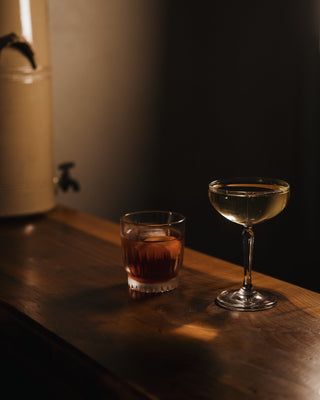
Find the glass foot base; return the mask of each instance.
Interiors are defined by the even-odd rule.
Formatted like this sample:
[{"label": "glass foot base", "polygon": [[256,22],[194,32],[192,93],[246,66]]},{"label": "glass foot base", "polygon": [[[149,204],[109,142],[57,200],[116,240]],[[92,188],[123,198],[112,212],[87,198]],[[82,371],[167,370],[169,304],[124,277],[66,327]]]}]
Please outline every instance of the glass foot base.
[{"label": "glass foot base", "polygon": [[269,309],[273,307],[277,304],[277,298],[274,294],[261,290],[250,290],[243,288],[235,290],[228,290],[221,292],[216,299],[216,303],[220,306],[227,309],[231,310],[246,311],[258,311],[265,310]]},{"label": "glass foot base", "polygon": [[137,291],[145,293],[161,293],[173,290],[173,289],[177,288],[179,281],[178,282],[178,277],[176,277],[166,282],[152,283],[145,283],[139,282],[135,280],[128,276],[128,285],[131,290]]}]

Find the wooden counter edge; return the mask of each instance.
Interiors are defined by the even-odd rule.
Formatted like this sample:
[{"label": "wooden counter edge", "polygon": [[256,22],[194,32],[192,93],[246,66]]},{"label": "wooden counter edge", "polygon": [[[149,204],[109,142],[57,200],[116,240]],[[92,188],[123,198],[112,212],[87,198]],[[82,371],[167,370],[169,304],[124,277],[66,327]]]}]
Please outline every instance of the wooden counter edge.
[{"label": "wooden counter edge", "polygon": [[[120,246],[120,233],[119,224],[107,220],[84,212],[61,205],[59,205],[47,214],[49,218],[55,220],[99,238]],[[234,268],[238,273],[239,269],[239,266],[189,248],[185,248],[185,257],[188,262],[188,267],[197,269],[207,273],[209,269],[206,264],[213,264],[213,269],[215,263],[224,264],[230,268]]]},{"label": "wooden counter edge", "polygon": [[[55,220],[89,234],[117,245],[120,245],[120,237],[119,224],[60,204],[47,214],[48,218]],[[273,289],[289,298],[295,305],[305,309],[313,309],[312,313],[320,317],[320,294],[301,287],[258,272],[254,271],[254,282],[258,285]],[[242,267],[189,248],[185,248],[185,266],[214,276],[216,270],[219,269],[219,276],[227,279],[234,280],[235,286],[242,278]]]}]

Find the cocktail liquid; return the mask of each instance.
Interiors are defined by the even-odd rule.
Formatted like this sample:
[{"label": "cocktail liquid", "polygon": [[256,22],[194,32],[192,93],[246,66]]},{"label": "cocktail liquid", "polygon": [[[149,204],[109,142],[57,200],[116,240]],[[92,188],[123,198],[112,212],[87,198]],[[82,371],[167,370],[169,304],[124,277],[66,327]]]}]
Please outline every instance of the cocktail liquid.
[{"label": "cocktail liquid", "polygon": [[226,218],[236,223],[246,226],[251,226],[274,217],[284,209],[287,203],[289,195],[289,188],[287,191],[283,186],[275,184],[262,184],[264,183],[247,184],[237,184],[217,185],[209,190],[209,197],[212,204],[216,210]]},{"label": "cocktail liquid", "polygon": [[178,275],[178,271],[181,265],[183,257],[183,239],[179,233],[171,229],[170,235],[152,236],[143,238],[135,237],[127,238],[121,235],[123,257],[126,270],[130,277],[139,282],[144,283],[156,283],[169,281]]}]

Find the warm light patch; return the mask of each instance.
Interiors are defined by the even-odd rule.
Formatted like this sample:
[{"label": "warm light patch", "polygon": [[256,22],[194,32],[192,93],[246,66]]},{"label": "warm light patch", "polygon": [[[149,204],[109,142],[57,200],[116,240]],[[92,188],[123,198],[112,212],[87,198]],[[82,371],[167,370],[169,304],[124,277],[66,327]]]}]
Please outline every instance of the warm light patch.
[{"label": "warm light patch", "polygon": [[34,231],[35,227],[33,224],[27,224],[24,228],[24,233],[27,235],[31,234]]},{"label": "warm light patch", "polygon": [[196,339],[200,340],[209,341],[213,339],[218,335],[218,331],[212,328],[207,328],[199,325],[193,324],[187,324],[179,327],[173,330],[174,333],[177,334],[190,337]]}]

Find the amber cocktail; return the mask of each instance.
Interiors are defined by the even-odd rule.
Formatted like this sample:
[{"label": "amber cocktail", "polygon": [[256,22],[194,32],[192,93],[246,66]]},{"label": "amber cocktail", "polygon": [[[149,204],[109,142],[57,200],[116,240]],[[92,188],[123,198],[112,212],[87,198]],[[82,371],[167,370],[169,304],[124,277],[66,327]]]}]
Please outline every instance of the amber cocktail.
[{"label": "amber cocktail", "polygon": [[122,253],[124,265],[128,275],[128,285],[130,289],[142,292],[151,293],[159,293],[171,290],[178,286],[179,271],[182,265],[183,259],[185,224],[185,218],[180,214],[168,211],[143,211],[125,214],[120,220],[121,234]]}]

